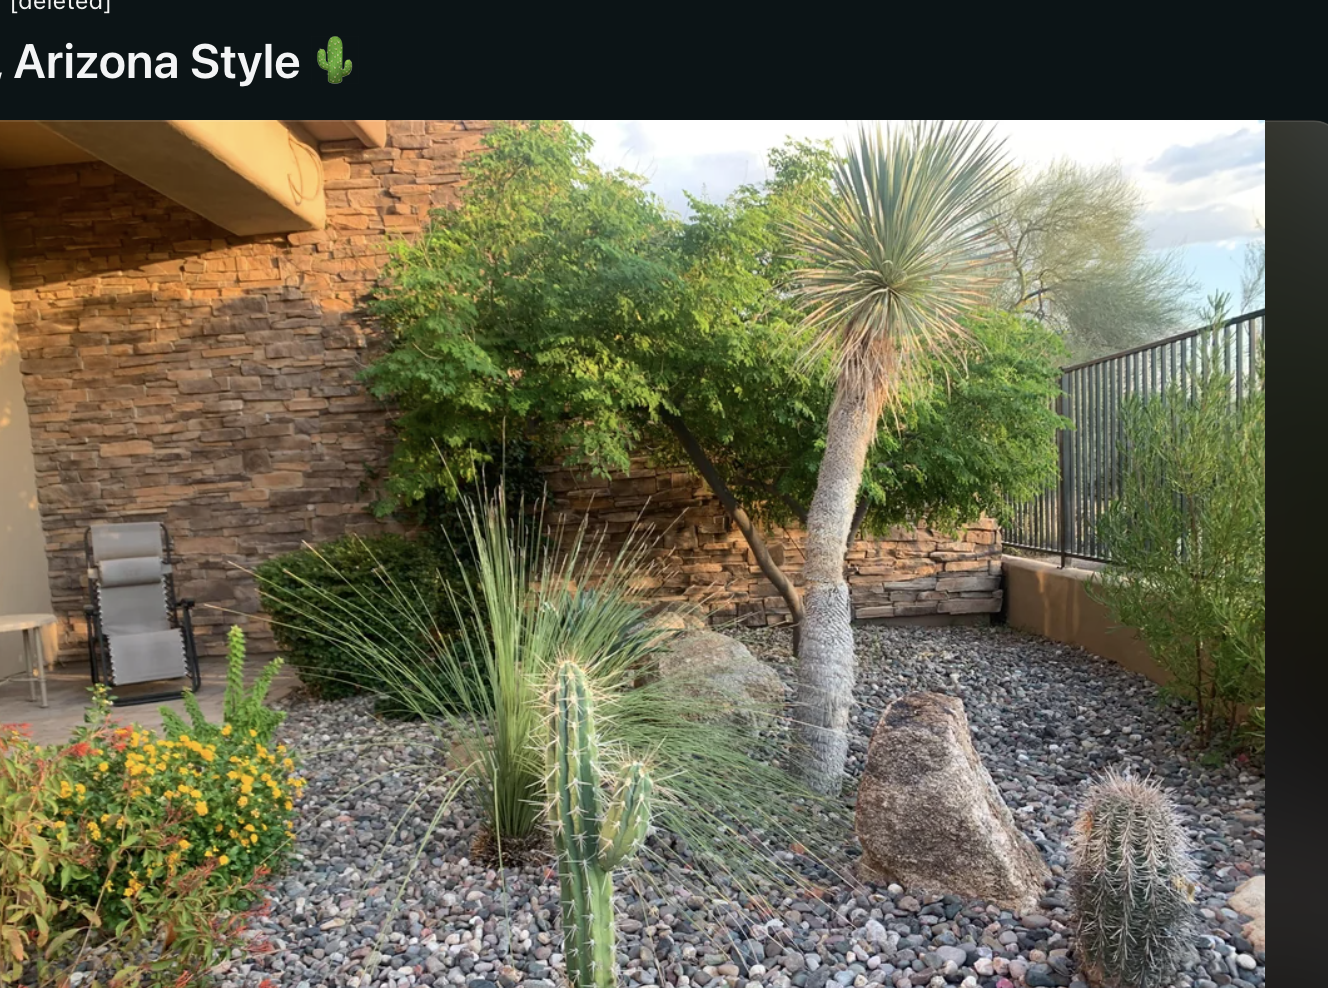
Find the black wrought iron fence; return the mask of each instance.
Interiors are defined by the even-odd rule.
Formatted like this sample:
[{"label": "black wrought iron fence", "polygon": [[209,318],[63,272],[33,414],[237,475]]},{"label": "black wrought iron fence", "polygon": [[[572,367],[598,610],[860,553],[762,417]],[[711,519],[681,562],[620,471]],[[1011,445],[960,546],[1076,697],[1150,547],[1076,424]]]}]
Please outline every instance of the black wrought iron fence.
[{"label": "black wrought iron fence", "polygon": [[1202,374],[1211,367],[1230,378],[1234,401],[1241,401],[1252,385],[1254,365],[1265,330],[1265,309],[1231,319],[1218,327],[1197,330],[1063,369],[1058,411],[1073,422],[1073,428],[1057,433],[1060,469],[1058,484],[1030,502],[1009,504],[1001,521],[1004,545],[1061,556],[1062,564],[1072,558],[1109,562],[1097,535],[1097,520],[1119,491],[1118,450],[1120,443],[1120,409],[1127,395],[1158,396],[1177,383],[1194,393]]}]

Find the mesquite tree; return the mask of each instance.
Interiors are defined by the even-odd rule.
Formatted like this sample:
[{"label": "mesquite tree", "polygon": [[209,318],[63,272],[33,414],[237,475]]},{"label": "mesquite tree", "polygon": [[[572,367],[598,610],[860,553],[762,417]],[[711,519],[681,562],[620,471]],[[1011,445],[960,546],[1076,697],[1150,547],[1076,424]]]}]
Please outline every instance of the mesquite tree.
[{"label": "mesquite tree", "polygon": [[[782,525],[804,525],[816,484],[834,389],[828,353],[810,366],[803,362],[797,303],[780,285],[797,266],[784,238],[788,223],[831,190],[832,151],[821,145],[793,142],[771,151],[769,180],[742,187],[721,203],[694,199],[686,222],[673,218],[634,176],[600,170],[588,157],[588,141],[563,123],[497,127],[484,154],[471,158],[459,208],[438,213],[420,240],[398,246],[376,309],[393,345],[369,370],[371,387],[398,407],[397,442],[383,503],[444,502],[458,483],[505,462],[510,472],[515,446],[598,473],[627,469],[630,456],[647,453],[666,466],[686,462],[711,488],[797,624],[803,611],[800,589],[765,539]],[[994,512],[1005,497],[1032,498],[1056,473],[1053,435],[1059,420],[1050,410],[1062,354],[1055,334],[1035,321],[990,311],[965,318],[971,348],[964,368],[923,355],[915,386],[882,422],[857,498],[852,529],[874,534],[918,519],[949,527]]]},{"label": "mesquite tree", "polygon": [[808,514],[803,588],[805,615],[799,652],[799,678],[795,714],[801,740],[796,755],[804,782],[821,792],[836,792],[842,781],[855,670],[849,591],[845,575],[846,542],[851,532],[868,453],[879,433],[881,414],[915,383],[926,358],[956,353],[965,334],[957,320],[962,311],[980,302],[997,251],[990,215],[1007,188],[1010,173],[1002,147],[989,132],[973,124],[918,123],[886,133],[864,127],[835,167],[833,195],[815,202],[794,229],[795,241],[807,265],[796,273],[793,290],[807,308],[805,324],[816,331],[810,355],[831,354],[836,384],[815,493]]}]

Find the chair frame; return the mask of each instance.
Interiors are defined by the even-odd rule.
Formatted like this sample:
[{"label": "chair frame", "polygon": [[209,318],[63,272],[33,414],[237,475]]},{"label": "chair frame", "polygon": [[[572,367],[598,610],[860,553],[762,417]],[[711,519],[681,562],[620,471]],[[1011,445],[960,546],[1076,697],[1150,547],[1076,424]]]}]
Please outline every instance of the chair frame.
[{"label": "chair frame", "polygon": [[[191,611],[196,603],[190,598],[177,599],[173,580],[176,558],[171,537],[164,523],[159,523],[162,535],[162,549],[165,566],[163,576],[166,596],[165,600],[170,627],[183,631],[186,669],[192,684],[191,691],[197,693],[201,685],[201,676],[193,631]],[[93,573],[96,569],[91,539],[92,531],[90,527],[85,533],[85,556],[87,568],[89,602],[83,606],[87,625],[88,656],[93,683],[115,687],[108,643],[103,632]],[[113,699],[114,706],[127,706],[178,699],[186,692],[182,689]]]}]

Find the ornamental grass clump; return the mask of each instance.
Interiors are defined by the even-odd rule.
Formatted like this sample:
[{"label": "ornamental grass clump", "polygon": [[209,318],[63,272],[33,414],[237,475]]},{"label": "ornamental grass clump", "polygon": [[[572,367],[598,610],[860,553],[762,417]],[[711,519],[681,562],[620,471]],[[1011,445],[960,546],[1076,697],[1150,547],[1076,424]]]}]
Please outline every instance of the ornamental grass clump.
[{"label": "ornamental grass clump", "polygon": [[1110,771],[1090,787],[1083,811],[1075,826],[1072,841],[1071,893],[1078,920],[1077,956],[1079,966],[1092,983],[1109,988],[1163,988],[1192,956],[1193,902],[1192,866],[1186,835],[1171,800],[1156,782]]},{"label": "ornamental grass clump", "polygon": [[[574,528],[552,523],[541,504],[510,509],[501,489],[487,499],[461,501],[469,525],[468,542],[455,548],[468,562],[457,584],[446,587],[457,631],[450,635],[433,623],[428,598],[408,582],[386,580],[387,610],[400,617],[399,635],[388,640],[375,633],[384,612],[376,595],[318,594],[314,580],[300,590],[302,619],[376,671],[381,694],[427,722],[438,734],[439,778],[448,801],[465,790],[483,819],[469,856],[499,868],[547,857],[552,845],[544,811],[550,721],[545,712],[550,680],[563,657],[576,655],[599,702],[598,732],[624,764],[643,759],[653,767],[653,817],[661,835],[642,850],[657,865],[643,879],[657,883],[666,873],[683,883],[704,879],[756,903],[772,891],[809,884],[784,850],[794,845],[836,854],[850,825],[841,805],[819,799],[778,766],[779,738],[773,730],[766,736],[698,714],[726,710],[731,702],[703,680],[643,676],[667,636],[649,622],[639,587],[649,586],[656,543],[634,530],[613,546],[589,531],[585,518]],[[287,594],[281,585],[263,580],[265,594]]]}]

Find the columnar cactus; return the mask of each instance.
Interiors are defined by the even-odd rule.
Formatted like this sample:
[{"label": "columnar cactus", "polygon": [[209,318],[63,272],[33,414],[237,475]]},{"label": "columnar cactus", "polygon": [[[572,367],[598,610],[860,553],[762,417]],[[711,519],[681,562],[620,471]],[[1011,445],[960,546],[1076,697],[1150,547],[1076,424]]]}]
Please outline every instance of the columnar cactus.
[{"label": "columnar cactus", "polygon": [[337,84],[352,72],[352,61],[348,59],[343,62],[343,44],[340,38],[333,35],[329,40],[326,51],[319,49],[317,53],[317,66],[328,72],[328,81],[333,84]]},{"label": "columnar cactus", "polygon": [[554,681],[549,814],[558,857],[562,921],[568,981],[573,988],[611,988],[615,983],[615,964],[612,871],[624,858],[640,849],[648,828],[652,780],[645,766],[638,762],[628,765],[609,800],[602,788],[593,706],[584,671],[573,661],[562,661],[556,671]]},{"label": "columnar cactus", "polygon": [[1080,967],[1092,983],[1123,988],[1157,988],[1168,984],[1193,950],[1192,867],[1186,836],[1172,803],[1157,783],[1110,771],[1090,787],[1085,806],[1075,826],[1072,844],[1071,892],[1078,917],[1077,959]]}]

